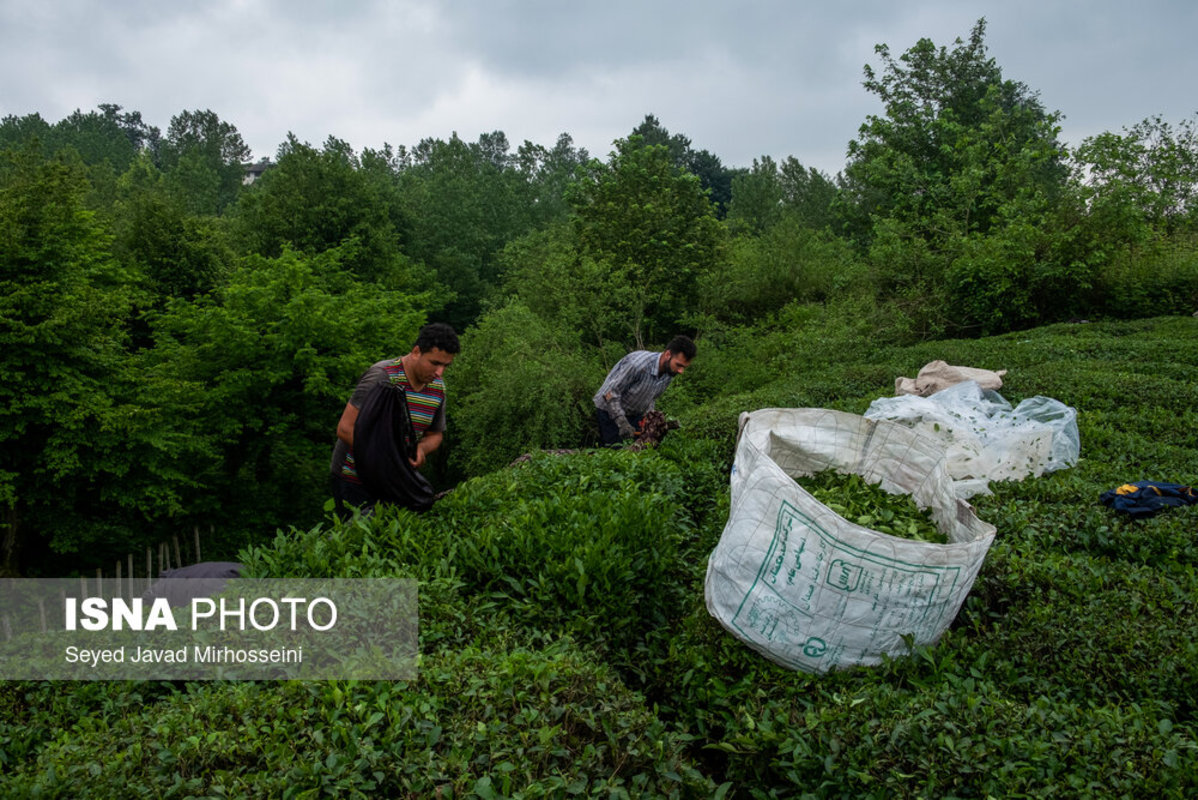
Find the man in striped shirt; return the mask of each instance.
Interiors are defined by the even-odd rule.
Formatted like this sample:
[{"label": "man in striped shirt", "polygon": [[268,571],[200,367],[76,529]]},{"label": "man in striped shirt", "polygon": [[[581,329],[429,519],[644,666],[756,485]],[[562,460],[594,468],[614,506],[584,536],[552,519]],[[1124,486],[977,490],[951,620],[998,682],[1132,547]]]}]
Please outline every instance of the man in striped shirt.
[{"label": "man in striped shirt", "polygon": [[613,445],[623,440],[634,438],[644,415],[654,408],[654,402],[665,390],[675,376],[683,373],[697,352],[694,342],[686,336],[675,336],[663,352],[635,351],[622,358],[612,369],[593,398],[602,444]]},{"label": "man in striped shirt", "polygon": [[354,432],[360,408],[372,388],[378,384],[388,381],[404,389],[414,429],[418,439],[415,459],[408,459],[412,467],[418,469],[425,463],[427,456],[440,446],[445,428],[445,388],[442,375],[460,349],[458,337],[452,327],[443,323],[430,323],[422,328],[411,351],[400,358],[380,361],[372,365],[359,380],[338,422],[337,437],[331,464],[337,513],[343,520],[352,514],[351,505],[367,511],[378,500],[362,485],[353,456]]}]

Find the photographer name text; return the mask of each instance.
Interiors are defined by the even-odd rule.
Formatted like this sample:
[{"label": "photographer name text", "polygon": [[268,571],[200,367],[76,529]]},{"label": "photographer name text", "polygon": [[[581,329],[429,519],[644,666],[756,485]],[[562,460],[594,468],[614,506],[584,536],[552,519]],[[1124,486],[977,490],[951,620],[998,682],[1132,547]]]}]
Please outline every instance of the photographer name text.
[{"label": "photographer name text", "polygon": [[64,660],[68,663],[76,663],[93,666],[108,664],[196,663],[201,664],[297,664],[303,662],[303,648],[285,648],[263,649],[195,645],[191,647],[169,648],[123,647],[91,649],[68,645],[64,652]]}]

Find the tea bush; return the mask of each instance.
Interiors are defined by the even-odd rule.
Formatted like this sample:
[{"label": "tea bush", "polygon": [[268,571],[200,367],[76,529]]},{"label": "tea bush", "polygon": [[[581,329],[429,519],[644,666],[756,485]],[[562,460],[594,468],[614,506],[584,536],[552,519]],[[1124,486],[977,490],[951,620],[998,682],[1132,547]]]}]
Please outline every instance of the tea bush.
[{"label": "tea bush", "polygon": [[[1137,479],[1192,482],[1198,474],[1194,409],[1198,321],[1186,316],[1124,323],[1064,324],[985,339],[821,351],[812,327],[761,329],[762,341],[728,337],[710,364],[669,407],[683,425],[652,452],[607,450],[545,456],[461,483],[424,515],[382,509],[372,517],[281,532],[272,543],[240,553],[253,575],[276,577],[409,577],[420,590],[420,668],[410,683],[0,683],[0,794],[16,797],[317,797],[724,797],[819,798],[970,797],[1187,798],[1198,792],[1198,547],[1195,506],[1132,523],[1099,503],[1100,492]],[[877,666],[813,676],[778,667],[732,637],[707,614],[703,594],[706,562],[729,514],[727,480],[739,411],[773,405],[823,405],[857,413],[936,357],[957,364],[1009,370],[1001,393],[1012,403],[1042,393],[1077,408],[1083,458],[1069,470],[991,485],[992,494],[974,498],[975,511],[999,532],[954,624],[934,647],[916,647]],[[757,380],[722,386],[739,352]]]},{"label": "tea bush", "polygon": [[6,796],[79,797],[245,797],[249,798],[402,797],[693,796],[709,785],[685,759],[682,739],[668,730],[610,669],[593,663],[564,640],[536,651],[464,649],[424,660],[417,682],[234,683],[190,686],[155,705],[124,717],[82,716],[69,733],[44,748],[31,768],[7,781]]}]

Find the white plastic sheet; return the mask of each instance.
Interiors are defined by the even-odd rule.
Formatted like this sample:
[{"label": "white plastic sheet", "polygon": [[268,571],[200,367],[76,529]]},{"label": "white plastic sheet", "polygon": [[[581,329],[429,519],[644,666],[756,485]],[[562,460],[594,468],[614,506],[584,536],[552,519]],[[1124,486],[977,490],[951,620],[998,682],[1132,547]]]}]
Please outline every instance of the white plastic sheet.
[{"label": "white plastic sheet", "polygon": [[866,411],[864,417],[900,423],[941,442],[946,451],[947,467],[958,495],[963,498],[988,492],[988,481],[1016,480],[1075,465],[1079,457],[1080,443],[1075,410],[1052,398],[1038,396],[1027,399],[1014,408],[998,393],[984,389],[975,381],[964,381],[925,397],[906,395],[875,400]]},{"label": "white plastic sheet", "polygon": [[[731,477],[731,510],[725,529],[709,560],[705,588],[707,609],[727,630],[771,660],[788,667],[816,673],[849,666],[879,663],[884,655],[899,656],[909,653],[908,644],[934,644],[953,620],[970,589],[996,532],[993,526],[980,520],[968,503],[956,496],[940,443],[905,426],[826,409],[765,409],[741,415],[739,439]],[[949,544],[937,544],[891,536],[849,522],[819,502],[794,480],[829,468],[860,475],[891,493],[909,493],[920,508],[927,508]]]}]

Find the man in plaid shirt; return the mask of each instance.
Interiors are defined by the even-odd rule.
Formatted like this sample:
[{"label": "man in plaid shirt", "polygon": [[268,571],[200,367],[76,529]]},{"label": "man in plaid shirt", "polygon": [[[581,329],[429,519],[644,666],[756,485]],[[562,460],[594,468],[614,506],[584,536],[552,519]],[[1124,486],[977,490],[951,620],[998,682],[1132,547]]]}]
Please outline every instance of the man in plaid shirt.
[{"label": "man in plaid shirt", "polygon": [[675,376],[683,373],[697,352],[694,342],[686,336],[675,336],[663,352],[641,350],[629,353],[614,366],[593,398],[602,444],[613,445],[637,435],[637,429],[646,413],[654,408],[654,402],[665,390]]}]

